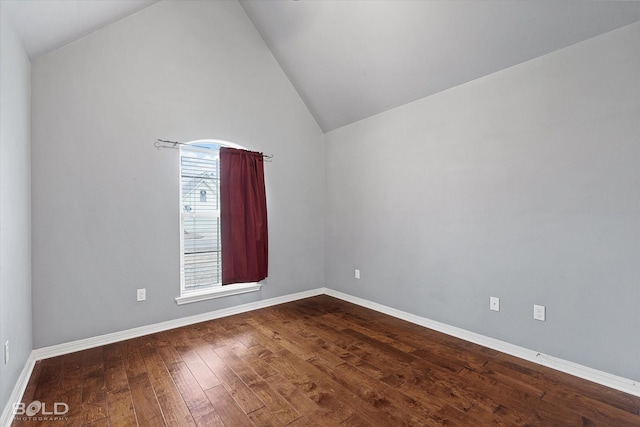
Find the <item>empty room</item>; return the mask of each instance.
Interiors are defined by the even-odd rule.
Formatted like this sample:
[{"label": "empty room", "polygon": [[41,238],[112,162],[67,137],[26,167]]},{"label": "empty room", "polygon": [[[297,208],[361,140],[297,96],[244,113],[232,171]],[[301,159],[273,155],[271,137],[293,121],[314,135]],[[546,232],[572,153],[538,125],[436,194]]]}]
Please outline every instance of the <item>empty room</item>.
[{"label": "empty room", "polygon": [[0,426],[291,426],[640,426],[640,1],[273,0],[0,0]]}]

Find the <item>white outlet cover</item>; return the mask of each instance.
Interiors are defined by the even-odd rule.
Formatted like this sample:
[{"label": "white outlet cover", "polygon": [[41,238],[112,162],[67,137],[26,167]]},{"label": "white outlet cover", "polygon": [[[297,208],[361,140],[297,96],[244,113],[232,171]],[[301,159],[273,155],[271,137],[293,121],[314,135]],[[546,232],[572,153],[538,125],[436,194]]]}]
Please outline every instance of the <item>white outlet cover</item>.
[{"label": "white outlet cover", "polygon": [[500,299],[497,297],[490,297],[490,310],[495,311],[500,311]]},{"label": "white outlet cover", "polygon": [[355,277],[356,279],[360,279],[360,271],[359,269],[355,269]]},{"label": "white outlet cover", "polygon": [[142,301],[146,300],[146,288],[142,288],[137,290],[137,301]]},{"label": "white outlet cover", "polygon": [[544,321],[546,320],[546,311],[545,306],[538,305],[534,305],[534,311],[533,316],[535,320]]}]

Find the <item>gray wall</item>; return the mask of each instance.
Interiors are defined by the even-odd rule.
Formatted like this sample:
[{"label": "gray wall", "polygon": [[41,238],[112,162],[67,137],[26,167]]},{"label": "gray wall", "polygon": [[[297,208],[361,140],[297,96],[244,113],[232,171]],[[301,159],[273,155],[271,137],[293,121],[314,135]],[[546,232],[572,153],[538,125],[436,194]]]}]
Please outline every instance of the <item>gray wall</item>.
[{"label": "gray wall", "polygon": [[[640,288],[640,123],[640,27],[638,23],[323,135],[237,2],[162,2],[35,61],[33,65],[32,151],[34,347],[48,346],[323,286],[626,377],[640,379],[637,362]],[[261,292],[179,306],[173,300],[178,294],[178,166],[176,152],[152,149],[155,138],[177,139],[220,138],[276,155],[266,167],[271,241],[270,277]],[[6,319],[19,322],[28,336],[28,306],[6,309],[5,257],[3,232],[1,329],[4,341]],[[28,205],[10,214],[5,210],[5,139],[3,134],[2,228],[6,216],[28,212]],[[532,320],[532,304],[547,305],[547,323]],[[487,309],[490,295],[503,299],[499,314]],[[135,288],[147,287],[148,301],[135,303]],[[12,163],[18,178],[28,184],[28,172]],[[18,129],[29,117],[18,110]],[[28,135],[16,146],[28,151]],[[362,270],[362,280],[353,279],[354,267]],[[2,384],[14,383],[3,369]],[[10,289],[26,293],[27,285]]]},{"label": "gray wall", "polygon": [[[32,349],[31,273],[30,153],[29,147],[30,107],[30,63],[16,34],[4,11],[4,5],[0,2],[0,273],[0,413],[5,408],[10,395]],[[10,343],[10,354],[9,363],[5,365],[2,347],[8,339]]]},{"label": "gray wall", "polygon": [[[34,348],[44,347],[324,286],[323,235],[323,148],[321,131],[237,1],[235,2],[161,2],[33,62],[32,68],[33,268]],[[260,292],[178,306],[173,299],[179,294],[179,222],[178,151],[153,149],[156,138],[184,141],[203,138],[223,139],[275,155],[272,163],[265,164],[270,233],[270,276]],[[136,302],[136,288],[147,288],[147,302]]]},{"label": "gray wall", "polygon": [[[639,381],[640,269],[640,24],[634,24],[331,132],[326,137],[326,214],[325,278],[328,287],[461,328]],[[533,303],[547,306],[547,322],[532,319]],[[489,296],[501,297],[501,312],[489,311]],[[354,268],[361,268],[361,280],[354,280]]]}]

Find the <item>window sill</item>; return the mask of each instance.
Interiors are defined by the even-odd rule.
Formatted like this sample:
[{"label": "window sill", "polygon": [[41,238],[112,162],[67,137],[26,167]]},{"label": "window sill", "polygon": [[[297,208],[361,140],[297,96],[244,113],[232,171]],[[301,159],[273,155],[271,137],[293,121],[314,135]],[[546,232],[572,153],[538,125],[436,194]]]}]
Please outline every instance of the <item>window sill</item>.
[{"label": "window sill", "polygon": [[187,293],[176,298],[175,299],[176,303],[179,305],[212,299],[256,291],[261,289],[262,283],[246,283],[232,284],[204,290]]}]

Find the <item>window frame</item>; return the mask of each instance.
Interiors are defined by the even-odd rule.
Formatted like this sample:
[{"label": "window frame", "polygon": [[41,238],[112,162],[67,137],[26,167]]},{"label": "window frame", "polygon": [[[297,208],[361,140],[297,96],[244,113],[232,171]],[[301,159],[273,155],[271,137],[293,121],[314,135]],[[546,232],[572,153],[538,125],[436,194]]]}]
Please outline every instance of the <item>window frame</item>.
[{"label": "window frame", "polygon": [[178,305],[245,293],[257,291],[261,289],[262,284],[257,282],[242,283],[238,283],[226,285],[216,285],[204,287],[200,289],[190,290],[185,289],[184,264],[184,230],[182,210],[183,210],[182,189],[182,156],[183,150],[206,153],[211,151],[205,148],[199,149],[197,147],[187,148],[186,146],[191,146],[199,144],[214,144],[223,147],[227,147],[246,150],[246,148],[240,145],[226,141],[214,139],[201,139],[190,141],[185,144],[185,148],[180,148],[178,159],[179,201],[178,205],[179,209],[180,259],[180,295],[174,299]]}]

